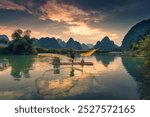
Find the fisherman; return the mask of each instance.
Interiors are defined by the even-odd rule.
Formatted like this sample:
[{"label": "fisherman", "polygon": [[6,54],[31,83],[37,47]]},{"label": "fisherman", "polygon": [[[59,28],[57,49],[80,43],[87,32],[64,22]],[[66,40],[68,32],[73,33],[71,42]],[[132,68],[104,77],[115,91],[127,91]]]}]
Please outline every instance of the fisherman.
[{"label": "fisherman", "polygon": [[70,55],[71,59],[72,57],[71,63],[72,61],[72,66],[74,61],[75,56],[74,53],[71,52]]},{"label": "fisherman", "polygon": [[84,59],[82,57],[81,61],[81,65],[84,66]]},{"label": "fisherman", "polygon": [[71,53],[70,57],[74,60],[75,56],[74,53]]}]

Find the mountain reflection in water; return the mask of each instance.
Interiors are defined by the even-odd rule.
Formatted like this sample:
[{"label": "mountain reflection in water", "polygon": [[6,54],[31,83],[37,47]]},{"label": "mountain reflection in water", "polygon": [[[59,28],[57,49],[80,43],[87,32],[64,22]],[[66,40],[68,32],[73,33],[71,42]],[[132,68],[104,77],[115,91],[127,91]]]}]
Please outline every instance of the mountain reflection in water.
[{"label": "mountain reflection in water", "polygon": [[[50,54],[49,57],[29,56],[0,56],[0,60],[4,59],[8,61],[9,65],[6,69],[1,69],[0,74],[0,99],[94,99],[134,99],[143,99],[142,93],[144,92],[143,88],[143,82],[144,76],[140,71],[140,67],[143,63],[143,59],[138,58],[132,58],[132,61],[129,57],[125,57],[110,55],[100,55],[100,54],[89,57],[84,58],[84,60],[89,62],[93,62],[94,64],[93,66],[89,66],[71,65],[63,66],[59,64],[49,64],[55,62],[57,63],[62,62],[70,62],[69,59],[64,56]],[[75,58],[75,62],[81,61],[81,57]]]}]

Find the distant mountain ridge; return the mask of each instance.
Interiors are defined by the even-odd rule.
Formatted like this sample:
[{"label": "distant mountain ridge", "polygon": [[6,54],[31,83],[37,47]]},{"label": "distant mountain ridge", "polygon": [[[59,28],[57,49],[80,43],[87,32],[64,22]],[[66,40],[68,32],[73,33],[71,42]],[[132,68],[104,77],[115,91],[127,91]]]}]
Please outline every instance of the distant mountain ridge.
[{"label": "distant mountain ridge", "polygon": [[90,49],[94,47],[94,45],[92,44],[86,44],[89,48]]},{"label": "distant mountain ridge", "polygon": [[[89,46],[83,43],[82,45],[80,42],[76,41],[72,38],[68,38],[70,39],[66,42],[60,39],[57,39],[53,37],[54,38],[45,37],[45,38],[43,37],[39,39],[34,39],[34,45],[41,48],[45,48],[49,49],[47,48],[51,49],[49,48],[56,49],[64,49],[62,48],[66,49],[64,48],[68,49],[81,50],[89,50],[90,48]],[[91,43],[90,46],[92,45]]]},{"label": "distant mountain ridge", "polygon": [[89,50],[91,48],[89,46],[84,43],[80,46],[82,46],[82,50]]},{"label": "distant mountain ridge", "polygon": [[124,50],[127,50],[131,48],[132,44],[137,43],[139,40],[140,42],[141,37],[142,37],[148,33],[150,32],[150,19],[146,20],[144,20],[138,23],[131,28],[125,36],[122,42],[121,48]]},{"label": "distant mountain ridge", "polygon": [[65,48],[78,50],[82,50],[82,46],[81,45],[78,41],[74,41],[74,40],[75,39],[71,38],[67,41],[66,46]]},{"label": "distant mountain ridge", "polygon": [[8,46],[9,38],[5,35],[0,35],[0,47],[7,47]]},{"label": "distant mountain ridge", "polygon": [[[101,51],[115,51],[119,47],[113,42],[115,41],[110,40],[109,37],[105,36],[101,41],[97,41],[97,43],[95,45],[82,43],[81,45],[81,43],[77,41],[72,38],[71,38],[66,42],[60,39],[45,37],[43,37],[39,39],[35,39],[34,41],[34,45],[41,48],[45,48],[60,49],[64,48],[78,50],[88,50],[93,48],[98,49]],[[138,42],[139,40],[140,42],[141,37],[146,36],[144,35],[150,34],[150,19],[146,20],[144,20],[138,23],[132,27],[124,37],[122,41],[122,45],[121,46],[119,49],[123,50],[124,51],[129,50],[131,48],[133,44]],[[9,39],[7,36],[8,35],[0,35],[0,42],[1,46],[6,45],[8,45]]]},{"label": "distant mountain ridge", "polygon": [[114,50],[118,48],[118,46],[111,40],[110,40],[108,36],[106,36],[101,40],[103,41],[98,41],[94,47],[95,49],[99,49],[101,51],[116,51]]},{"label": "distant mountain ridge", "polygon": [[63,48],[67,47],[66,46],[66,42],[60,39],[57,39],[58,44]]},{"label": "distant mountain ridge", "polygon": [[98,41],[94,47],[92,44],[87,44],[83,43],[81,44],[80,42],[76,41],[72,38],[68,38],[70,39],[66,42],[61,40],[62,39],[57,39],[53,37],[54,38],[45,37],[47,38],[40,38],[39,40],[35,40],[34,44],[38,47],[43,48],[52,49],[50,48],[55,49],[60,49],[64,48],[68,49],[81,50],[86,50],[86,51],[91,49],[93,48],[98,49],[102,51],[114,51],[118,46],[106,36],[106,37],[103,38],[102,41]]},{"label": "distant mountain ridge", "polygon": [[35,41],[35,44],[37,47],[51,49],[60,49],[61,47],[58,43],[56,39],[54,37],[52,38],[46,37],[44,38],[40,38],[39,40]]},{"label": "distant mountain ridge", "polygon": [[10,39],[6,36],[8,35],[0,35],[0,43],[3,42],[8,42],[9,40]]}]

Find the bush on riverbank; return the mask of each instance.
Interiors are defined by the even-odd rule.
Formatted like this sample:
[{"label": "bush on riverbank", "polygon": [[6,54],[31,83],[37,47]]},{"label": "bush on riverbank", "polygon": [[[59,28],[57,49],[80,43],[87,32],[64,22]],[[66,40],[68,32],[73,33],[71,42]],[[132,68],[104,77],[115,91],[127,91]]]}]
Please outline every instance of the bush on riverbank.
[{"label": "bush on riverbank", "polygon": [[137,42],[139,43],[134,44],[131,50],[131,55],[136,56],[144,56],[148,58],[150,58],[150,35],[148,35],[144,37],[140,40],[142,41]]}]

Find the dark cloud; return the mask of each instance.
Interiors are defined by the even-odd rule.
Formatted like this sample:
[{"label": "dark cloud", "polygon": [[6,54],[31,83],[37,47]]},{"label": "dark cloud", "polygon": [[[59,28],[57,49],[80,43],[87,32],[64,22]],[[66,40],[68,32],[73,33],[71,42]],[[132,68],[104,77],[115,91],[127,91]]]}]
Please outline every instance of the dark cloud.
[{"label": "dark cloud", "polygon": [[[150,15],[148,11],[150,11],[150,4],[149,0],[123,0],[125,1],[117,0],[79,0],[8,0],[18,5],[24,6],[26,8],[32,11],[33,11],[34,16],[35,14],[37,15],[41,6],[45,4],[49,1],[57,1],[62,4],[64,3],[77,6],[82,9],[90,13],[90,16],[93,21],[97,20],[99,19],[98,15],[105,16],[106,20],[110,22],[110,20],[114,22],[123,21],[127,22],[130,20],[134,22],[134,20],[141,20],[142,18],[146,19],[146,18],[150,17]],[[81,18],[77,16],[76,17],[77,20]],[[91,14],[94,12],[95,12],[95,14]],[[84,19],[85,21],[87,20],[85,19]],[[101,18],[100,21],[101,23]]]},{"label": "dark cloud", "polygon": [[49,0],[10,0],[13,2],[17,4],[23,5],[30,9],[35,10],[43,4],[44,4]]},{"label": "dark cloud", "polygon": [[104,12],[109,12],[116,8],[116,7],[120,7],[127,6],[129,5],[138,3],[142,5],[149,6],[149,0],[122,0],[124,1],[120,0],[85,0],[87,1],[83,0],[62,0],[63,2],[72,4],[72,3],[84,9],[89,10],[100,10]]},{"label": "dark cloud", "polygon": [[150,11],[150,1],[148,0],[85,0],[64,0],[62,1],[66,3],[70,3],[74,4],[79,7],[90,12],[91,11],[95,11],[99,12],[99,15],[104,15],[106,16],[106,20],[110,20],[108,21],[111,22],[113,21],[114,23],[122,21],[126,23],[126,22],[129,23],[128,21],[130,20],[132,22],[140,20],[149,18],[150,17],[150,13],[147,11]]},{"label": "dark cloud", "polygon": [[57,34],[57,35],[61,34],[66,31],[68,30],[68,24],[67,24],[63,22],[60,23],[60,22],[50,20],[46,20],[44,21],[39,19],[38,16],[37,16],[30,14],[26,11],[22,11],[6,10],[2,9],[1,11],[0,9],[0,26],[6,26],[20,28],[29,29],[33,29],[40,32],[52,34],[52,35]]},{"label": "dark cloud", "polygon": [[[98,19],[98,16],[104,16],[104,20],[97,20],[97,22],[89,22],[89,26],[90,25],[97,28],[100,27],[104,29],[111,30],[118,30],[123,32],[123,31],[127,32],[129,29],[131,27],[137,23],[145,19],[149,19],[150,17],[150,13],[147,11],[150,11],[150,4],[149,0],[127,0],[123,1],[119,0],[93,0],[86,0],[86,2],[83,0],[75,0],[74,3],[75,4],[88,11],[96,11],[97,13],[98,14],[94,17]],[[69,2],[71,0],[64,0],[65,2]],[[91,14],[91,19],[93,18]],[[72,1],[73,3],[73,0]]]}]

